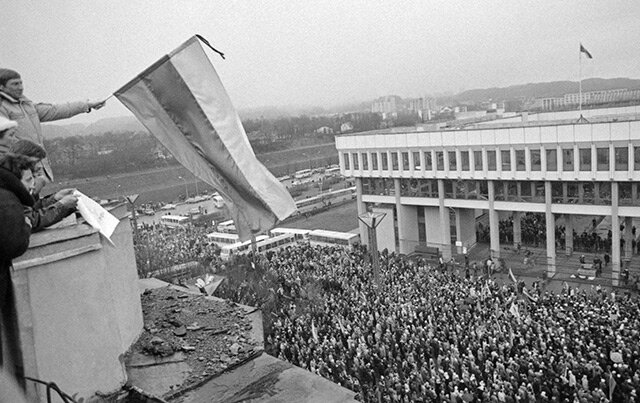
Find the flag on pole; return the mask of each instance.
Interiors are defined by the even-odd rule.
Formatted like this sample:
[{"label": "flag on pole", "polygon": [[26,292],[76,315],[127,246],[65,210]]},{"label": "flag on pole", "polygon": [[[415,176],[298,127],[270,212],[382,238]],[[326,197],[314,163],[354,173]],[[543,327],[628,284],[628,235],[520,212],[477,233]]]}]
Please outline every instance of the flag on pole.
[{"label": "flag on pole", "polygon": [[593,58],[590,52],[581,44],[580,45],[580,52],[585,54],[587,58],[591,59]]},{"label": "flag on pole", "polygon": [[317,330],[315,326],[314,320],[312,318],[312,323],[311,330],[312,336],[315,343],[318,343],[319,338],[318,335]]},{"label": "flag on pole", "polygon": [[523,294],[530,300],[528,301],[534,302],[538,302],[538,297],[535,297],[530,294],[526,288],[523,289]]},{"label": "flag on pole", "polygon": [[517,284],[517,280],[515,276],[512,271],[511,266],[509,269],[509,277],[513,282]]},{"label": "flag on pole", "polygon": [[609,396],[609,400],[613,400],[613,395],[615,388],[617,385],[617,384],[613,375],[611,372],[608,372],[608,378]]},{"label": "flag on pole", "polygon": [[518,322],[520,321],[520,315],[518,307],[515,303],[516,302],[512,302],[511,306],[509,310],[509,311],[513,316],[517,318]]},{"label": "flag on pole", "polygon": [[196,176],[216,189],[225,200],[241,240],[249,240],[251,236],[271,229],[278,220],[283,220],[296,210],[295,203],[286,189],[256,158],[237,113],[201,43],[199,36],[194,36],[118,90],[114,94],[136,117],[173,155],[180,163]]}]

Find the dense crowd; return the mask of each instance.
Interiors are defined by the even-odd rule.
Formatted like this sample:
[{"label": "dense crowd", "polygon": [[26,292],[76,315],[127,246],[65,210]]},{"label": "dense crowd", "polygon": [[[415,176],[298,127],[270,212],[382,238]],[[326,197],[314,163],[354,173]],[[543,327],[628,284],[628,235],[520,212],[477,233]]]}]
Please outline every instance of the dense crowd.
[{"label": "dense crowd", "polygon": [[191,262],[196,262],[206,268],[219,261],[219,248],[215,245],[207,242],[206,234],[215,230],[211,227],[203,226],[194,226],[173,228],[161,226],[150,226],[146,225],[138,229],[134,244],[137,267],[141,277],[146,277],[148,273],[158,272],[179,264]]},{"label": "dense crowd", "polygon": [[[256,287],[270,288],[270,299],[278,302],[263,314],[274,319],[267,331],[267,348],[270,353],[356,391],[361,401],[418,402],[444,401],[511,402],[635,402],[640,385],[639,302],[635,295],[615,296],[601,290],[588,293],[566,287],[562,293],[550,293],[536,288],[521,293],[515,286],[438,269],[391,254],[382,256],[382,283],[377,289],[373,286],[371,270],[363,264],[365,252],[360,247],[352,251],[329,247],[296,246],[262,257],[254,270],[264,273]],[[229,284],[229,289],[239,289],[239,284]],[[257,302],[254,293],[243,293]],[[244,280],[243,289],[253,287]]]},{"label": "dense crowd", "polygon": [[[594,218],[591,227],[580,232],[573,229],[571,235],[573,242],[573,250],[592,253],[602,253],[607,252],[611,253],[612,237],[612,232],[610,228],[605,235],[598,232],[598,222]],[[526,213],[521,218],[521,245],[526,246],[544,247],[546,239],[546,227],[544,215],[539,213]],[[499,221],[499,239],[502,244],[510,244],[514,243],[513,220],[513,216]],[[564,225],[555,225],[555,233],[556,247],[564,249],[566,246],[566,239],[568,235]],[[479,222],[477,230],[477,239],[482,242],[489,242],[490,238],[490,228],[480,223]],[[633,253],[637,253],[636,229],[634,225],[631,231],[631,244]],[[621,235],[620,242],[623,249],[626,242],[624,235],[624,224],[620,226]]]}]

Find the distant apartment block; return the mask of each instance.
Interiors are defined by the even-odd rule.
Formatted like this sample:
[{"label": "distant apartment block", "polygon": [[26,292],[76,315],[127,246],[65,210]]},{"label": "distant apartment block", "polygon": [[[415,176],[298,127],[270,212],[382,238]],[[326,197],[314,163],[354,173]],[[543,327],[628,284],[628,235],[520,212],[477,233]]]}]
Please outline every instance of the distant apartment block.
[{"label": "distant apartment block", "polygon": [[[637,100],[640,101],[640,89],[614,89],[610,90],[590,91],[582,92],[582,105],[584,106],[623,102],[633,101]],[[538,98],[533,106],[543,110],[556,110],[578,105],[580,104],[580,93],[565,94],[563,97],[558,97]]]},{"label": "distant apartment block", "polygon": [[419,113],[423,113],[426,111],[433,111],[437,110],[437,104],[435,98],[419,97],[421,98],[414,98],[408,100],[408,110],[412,112]]},{"label": "distant apartment block", "polygon": [[377,99],[373,101],[371,109],[372,113],[391,114],[399,113],[398,112],[401,106],[402,101],[400,97],[396,96],[386,96]]}]

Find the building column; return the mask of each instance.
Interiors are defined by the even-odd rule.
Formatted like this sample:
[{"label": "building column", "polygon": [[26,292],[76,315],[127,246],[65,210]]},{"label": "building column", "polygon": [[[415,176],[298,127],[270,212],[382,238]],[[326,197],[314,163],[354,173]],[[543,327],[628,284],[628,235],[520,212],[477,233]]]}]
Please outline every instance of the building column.
[{"label": "building column", "polygon": [[582,183],[579,183],[578,188],[578,198],[579,198],[578,202],[579,204],[583,204],[584,202],[584,187]]},{"label": "building column", "polygon": [[[355,180],[356,190],[356,202],[357,212],[358,216],[362,214],[366,213],[365,202],[364,204],[362,195],[363,193],[362,178],[356,176]],[[365,224],[358,219],[358,225],[360,236],[361,242],[369,247],[368,230]]]},{"label": "building column", "polygon": [[[397,217],[396,218],[398,229],[398,238],[396,244],[396,253],[400,253],[400,249],[404,239],[403,226],[404,219],[401,202],[401,189],[400,178],[394,178],[395,201],[396,211]],[[401,164],[401,161],[398,162]]]},{"label": "building column", "polygon": [[452,258],[451,243],[450,224],[450,220],[449,209],[445,206],[444,201],[445,190],[444,187],[444,180],[438,179],[439,210],[441,228],[441,245],[440,249],[444,260],[447,261]]},{"label": "building column", "polygon": [[632,242],[633,238],[632,233],[632,228],[633,224],[632,221],[632,217],[625,217],[624,222],[625,222],[624,237],[625,241],[624,250],[624,260],[629,261],[633,254]]},{"label": "building column", "polygon": [[522,243],[521,234],[522,236],[521,227],[521,221],[522,213],[520,212],[514,212],[513,215],[513,244],[517,249],[517,245]]},{"label": "building column", "polygon": [[468,249],[476,244],[475,219],[474,209],[456,208],[456,239],[462,243],[462,246]]},{"label": "building column", "polygon": [[551,278],[555,275],[556,269],[556,260],[555,237],[555,219],[553,213],[551,212],[552,200],[551,185],[553,184],[549,181],[545,181],[545,215],[546,237],[547,261],[547,278]]},{"label": "building column", "polygon": [[495,182],[489,179],[488,184],[488,191],[489,213],[490,237],[490,253],[492,258],[499,258],[500,256],[499,226],[499,219],[498,212],[494,209],[495,195]]},{"label": "building column", "polygon": [[566,256],[571,256],[573,252],[573,239],[574,219],[572,214],[566,214],[565,217],[565,250]]},{"label": "building column", "polygon": [[618,182],[611,182],[611,220],[612,242],[611,248],[612,268],[612,286],[619,286],[621,253],[620,252],[620,222],[618,212]]},{"label": "building column", "polygon": [[418,215],[417,210],[423,206],[401,205],[398,211],[398,226],[400,242],[399,243],[399,253],[406,254],[414,253],[416,247],[419,243]]}]

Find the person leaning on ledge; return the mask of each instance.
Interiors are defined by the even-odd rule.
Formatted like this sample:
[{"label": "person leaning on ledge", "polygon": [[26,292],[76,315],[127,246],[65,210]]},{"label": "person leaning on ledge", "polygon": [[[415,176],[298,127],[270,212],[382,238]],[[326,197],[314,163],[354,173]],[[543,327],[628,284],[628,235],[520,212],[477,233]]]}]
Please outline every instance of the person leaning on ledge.
[{"label": "person leaning on ledge", "polygon": [[[0,116],[17,122],[16,138],[29,140],[43,146],[43,140],[41,122],[53,121],[72,117],[81,113],[87,113],[94,109],[99,109],[105,105],[106,100],[98,101],[84,101],[61,104],[34,103],[23,95],[23,82],[18,72],[10,69],[0,68]],[[42,164],[47,181],[53,181],[53,174],[47,159],[43,159]]]}]

